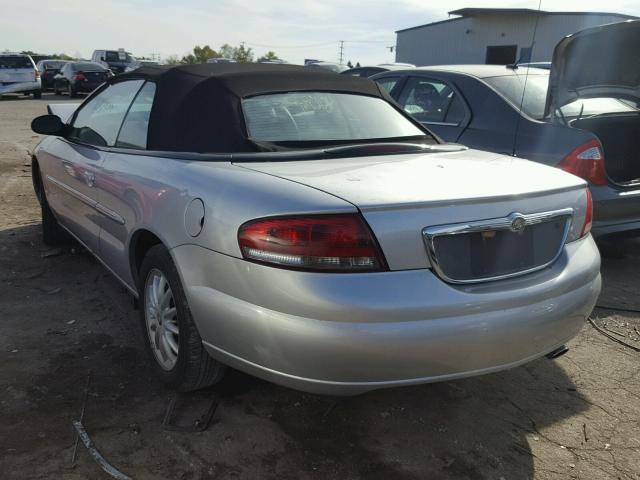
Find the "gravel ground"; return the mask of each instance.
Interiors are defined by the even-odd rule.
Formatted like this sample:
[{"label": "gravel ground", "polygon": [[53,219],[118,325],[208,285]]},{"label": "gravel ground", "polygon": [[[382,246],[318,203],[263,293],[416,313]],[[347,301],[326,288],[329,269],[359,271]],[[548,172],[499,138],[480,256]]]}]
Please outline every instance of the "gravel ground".
[{"label": "gravel ground", "polygon": [[[510,371],[460,381],[381,391],[339,400],[291,391],[235,372],[218,388],[179,398],[176,412],[184,422],[194,412],[203,412],[212,401],[219,401],[211,426],[204,432],[188,433],[163,430],[162,422],[172,394],[153,379],[142,346],[137,314],[130,297],[99,263],[82,250],[51,251],[41,243],[39,210],[30,184],[30,151],[40,138],[29,130],[30,119],[45,112],[46,103],[61,100],[47,94],[40,101],[18,97],[0,99],[0,407],[0,470],[2,478],[107,478],[80,443],[75,466],[72,462],[75,437],[72,424],[85,405],[83,422],[100,452],[116,467],[135,479],[261,478],[286,479],[581,479],[640,479],[640,354],[603,336],[588,324],[569,345],[569,353],[554,361],[542,359]],[[640,242],[631,240],[607,245],[608,256],[603,261],[604,287],[600,305],[640,309]],[[599,308],[595,313],[598,324],[631,343],[639,339],[640,315]]]}]

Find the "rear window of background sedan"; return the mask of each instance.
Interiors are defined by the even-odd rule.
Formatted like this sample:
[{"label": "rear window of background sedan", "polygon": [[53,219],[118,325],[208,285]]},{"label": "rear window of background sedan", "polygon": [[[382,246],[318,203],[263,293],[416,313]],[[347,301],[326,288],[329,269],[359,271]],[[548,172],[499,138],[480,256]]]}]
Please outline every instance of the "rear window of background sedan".
[{"label": "rear window of background sedan", "polygon": [[106,71],[105,67],[97,63],[74,63],[71,68],[75,71]]},{"label": "rear window of background sedan", "polygon": [[[537,75],[524,75],[515,75],[485,78],[484,81],[494,88],[518,108],[522,102],[522,111],[533,119],[543,120],[548,87],[549,75]],[[631,105],[614,98],[587,98],[577,100],[564,106],[560,109],[563,116],[568,117],[574,117],[598,114],[631,111],[635,110]],[[526,89],[523,97],[523,92],[526,82]]]},{"label": "rear window of background sedan", "polygon": [[28,57],[24,56],[0,56],[0,68],[7,69],[33,68],[34,67],[31,61]]},{"label": "rear window of background sedan", "polygon": [[289,93],[260,95],[242,100],[242,107],[249,136],[252,140],[266,142],[334,141],[390,138],[422,136],[426,134],[383,99],[353,94],[322,92],[293,92]]},{"label": "rear window of background sedan", "polygon": [[62,68],[65,64],[67,62],[44,62],[43,66],[45,70],[58,70]]}]

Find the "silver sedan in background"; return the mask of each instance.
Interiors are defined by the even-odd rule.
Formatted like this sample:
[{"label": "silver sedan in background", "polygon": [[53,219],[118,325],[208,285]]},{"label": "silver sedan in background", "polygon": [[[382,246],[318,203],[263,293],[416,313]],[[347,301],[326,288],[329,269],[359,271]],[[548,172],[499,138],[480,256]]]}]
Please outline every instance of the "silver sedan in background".
[{"label": "silver sedan in background", "polygon": [[110,79],[79,106],[50,105],[50,114],[33,120],[34,131],[50,135],[34,149],[33,182],[42,207],[44,240],[48,243],[61,242],[68,233],[84,245],[139,299],[143,336],[158,375],[173,388],[190,391],[219,381],[227,365],[286,386],[324,394],[354,394],[379,388],[446,380],[511,368],[546,354],[556,354],[580,330],[600,291],[599,255],[590,234],[592,211],[590,193],[582,179],[554,168],[516,158],[443,143],[394,104],[375,82],[300,67],[277,65],[213,64],[175,67],[146,67]]}]

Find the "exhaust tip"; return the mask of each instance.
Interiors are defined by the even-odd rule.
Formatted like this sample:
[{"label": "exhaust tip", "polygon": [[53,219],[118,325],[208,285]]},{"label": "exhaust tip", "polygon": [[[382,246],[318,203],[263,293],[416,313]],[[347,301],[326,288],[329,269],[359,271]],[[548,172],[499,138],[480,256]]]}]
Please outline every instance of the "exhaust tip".
[{"label": "exhaust tip", "polygon": [[555,359],[560,357],[567,353],[570,349],[565,345],[563,345],[552,351],[546,355],[546,358],[551,359]]}]

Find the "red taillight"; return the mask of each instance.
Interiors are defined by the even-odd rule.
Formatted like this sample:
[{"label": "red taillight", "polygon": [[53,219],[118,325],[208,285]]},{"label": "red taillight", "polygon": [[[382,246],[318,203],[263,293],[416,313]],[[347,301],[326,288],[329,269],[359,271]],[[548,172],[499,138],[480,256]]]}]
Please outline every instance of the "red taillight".
[{"label": "red taillight", "polygon": [[79,81],[84,81],[86,78],[83,72],[77,72],[74,76],[74,80]]},{"label": "red taillight", "polygon": [[363,271],[378,271],[385,268],[383,257],[371,232],[362,217],[355,215],[322,215],[270,218],[251,221],[241,226],[238,233],[239,246],[245,259],[278,266],[297,269],[346,272]]},{"label": "red taillight", "polygon": [[575,149],[558,164],[558,167],[568,172],[587,180],[594,185],[606,185],[608,182],[604,164],[604,155],[599,141],[595,139],[587,142]]},{"label": "red taillight", "polygon": [[35,71],[35,78],[36,80],[41,77],[41,75],[40,71],[36,70]]},{"label": "red taillight", "polygon": [[593,207],[592,196],[589,188],[586,188],[586,204],[585,217],[580,236],[582,237],[590,232],[591,230],[593,219]]}]

